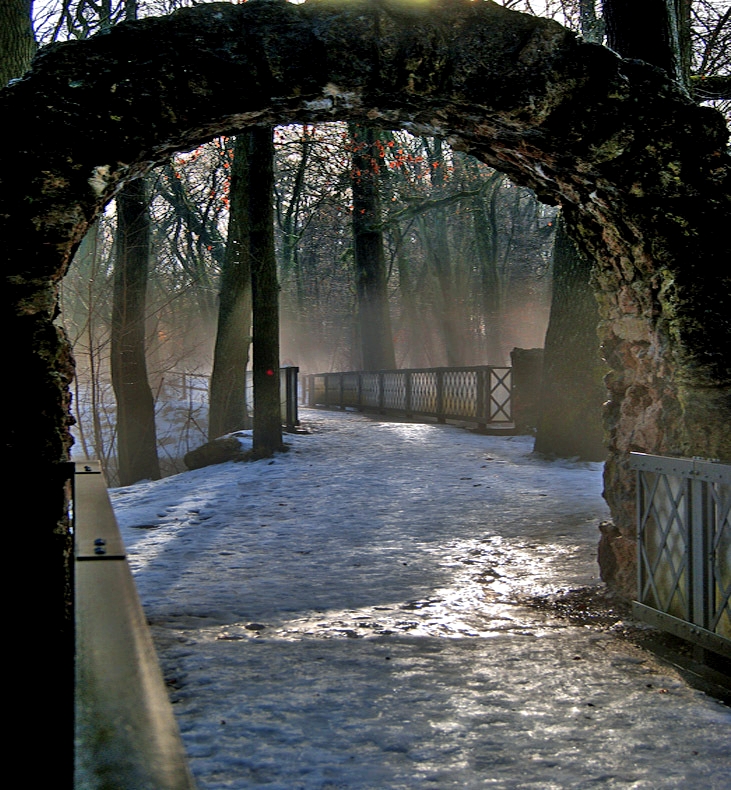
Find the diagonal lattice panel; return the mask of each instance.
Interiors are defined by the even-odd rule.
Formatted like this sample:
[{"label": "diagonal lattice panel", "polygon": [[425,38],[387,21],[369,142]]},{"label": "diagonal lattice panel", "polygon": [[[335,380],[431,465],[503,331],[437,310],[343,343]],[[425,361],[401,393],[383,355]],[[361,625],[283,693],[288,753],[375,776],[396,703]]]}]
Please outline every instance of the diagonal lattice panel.
[{"label": "diagonal lattice panel", "polygon": [[466,371],[456,370],[454,371],[444,371],[443,400],[442,410],[445,415],[453,417],[476,418],[477,392],[477,375],[475,371]]},{"label": "diagonal lattice panel", "polygon": [[644,510],[641,522],[641,550],[640,557],[642,578],[641,601],[654,608],[686,620],[689,614],[688,583],[688,542],[687,527],[688,493],[686,481],[682,478],[664,474],[649,474],[642,477]]},{"label": "diagonal lattice panel", "polygon": [[698,458],[677,458],[632,452],[629,464],[637,470],[637,492],[639,588],[635,610],[640,618],[713,651],[731,657],[731,465]]},{"label": "diagonal lattice panel", "polygon": [[406,406],[406,377],[404,372],[387,372],[382,374],[384,391],[383,396],[383,407],[388,409],[405,410]]},{"label": "diagonal lattice panel", "polygon": [[512,368],[492,368],[490,371],[487,415],[490,422],[512,422]]},{"label": "diagonal lattice panel", "polygon": [[710,566],[711,584],[709,627],[721,636],[731,639],[731,486],[717,483],[707,485],[708,492],[710,516],[709,520],[712,525]]},{"label": "diagonal lattice panel", "polygon": [[437,407],[437,394],[436,373],[432,371],[414,371],[411,375],[411,397],[412,411],[418,413],[436,415]]}]

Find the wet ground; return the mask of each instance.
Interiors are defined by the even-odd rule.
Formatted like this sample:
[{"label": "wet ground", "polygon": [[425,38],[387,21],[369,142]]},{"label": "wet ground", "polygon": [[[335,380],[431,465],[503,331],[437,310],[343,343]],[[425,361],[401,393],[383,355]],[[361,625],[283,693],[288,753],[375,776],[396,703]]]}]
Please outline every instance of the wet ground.
[{"label": "wet ground", "polygon": [[606,517],[599,464],[551,463],[533,456],[527,437],[483,437],[453,427],[374,422],[358,414],[305,413],[313,434],[294,438],[291,451],[271,463],[229,464],[115,492],[114,499],[142,599],[151,624],[193,771],[202,788],[244,788],[385,790],[403,788],[730,788],[731,709],[688,683],[682,673],[640,646],[643,630],[599,585],[595,557],[599,522]]}]

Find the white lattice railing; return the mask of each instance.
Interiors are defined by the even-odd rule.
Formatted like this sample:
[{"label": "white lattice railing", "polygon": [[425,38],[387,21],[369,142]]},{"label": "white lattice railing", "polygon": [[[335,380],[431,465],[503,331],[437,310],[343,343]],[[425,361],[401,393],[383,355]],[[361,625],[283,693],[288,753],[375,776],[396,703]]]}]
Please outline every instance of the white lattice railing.
[{"label": "white lattice railing", "polygon": [[638,592],[635,611],[641,619],[731,658],[731,466],[704,460],[675,458],[632,453],[630,463],[637,472],[638,562]]},{"label": "white lattice railing", "polygon": [[448,419],[470,421],[482,426],[512,424],[512,371],[510,367],[477,366],[471,367],[393,370],[373,372],[346,372],[313,374],[307,377],[307,405],[341,408],[370,409],[386,413],[398,413],[407,416],[428,416],[443,422]]}]

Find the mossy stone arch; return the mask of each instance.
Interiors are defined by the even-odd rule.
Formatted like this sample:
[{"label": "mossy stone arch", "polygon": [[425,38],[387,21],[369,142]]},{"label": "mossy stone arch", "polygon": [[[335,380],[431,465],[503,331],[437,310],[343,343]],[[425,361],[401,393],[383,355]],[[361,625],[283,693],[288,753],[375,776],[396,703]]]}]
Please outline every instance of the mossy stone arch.
[{"label": "mossy stone arch", "polygon": [[124,182],[142,174],[173,153],[250,125],[351,120],[439,136],[535,190],[543,200],[562,205],[571,236],[596,262],[596,288],[601,314],[600,336],[611,372],[608,377],[606,494],[617,527],[605,536],[601,552],[605,578],[628,593],[634,584],[632,479],[625,462],[629,450],[731,459],[731,279],[731,172],[725,124],[715,111],[697,107],[657,69],[639,62],[622,60],[603,47],[587,43],[554,22],[511,12],[489,2],[462,0],[313,0],[298,6],[279,0],[254,0],[243,5],[207,4],[164,17],[123,24],[90,40],[60,44],[41,52],[27,76],[0,92],[0,229],[5,275],[5,313],[11,323],[5,369],[14,380],[6,410],[7,454],[16,468],[39,470],[23,538],[39,547],[51,577],[61,584],[69,541],[63,518],[63,487],[56,470],[68,452],[68,384],[73,366],[66,340],[54,324],[58,285],[85,230]]}]

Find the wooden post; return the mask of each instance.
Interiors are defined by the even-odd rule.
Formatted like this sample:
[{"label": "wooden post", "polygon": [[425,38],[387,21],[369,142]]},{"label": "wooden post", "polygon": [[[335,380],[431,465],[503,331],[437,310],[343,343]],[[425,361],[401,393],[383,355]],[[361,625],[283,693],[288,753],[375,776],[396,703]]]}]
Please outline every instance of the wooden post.
[{"label": "wooden post", "polygon": [[484,366],[476,369],[476,394],[475,415],[478,425],[478,430],[482,431],[486,430],[487,425],[486,402],[486,379],[489,371]]},{"label": "wooden post", "polygon": [[285,368],[285,388],[286,410],[286,428],[290,431],[294,431],[296,426],[299,422],[298,418],[297,401],[297,385],[299,368],[290,366]]}]

